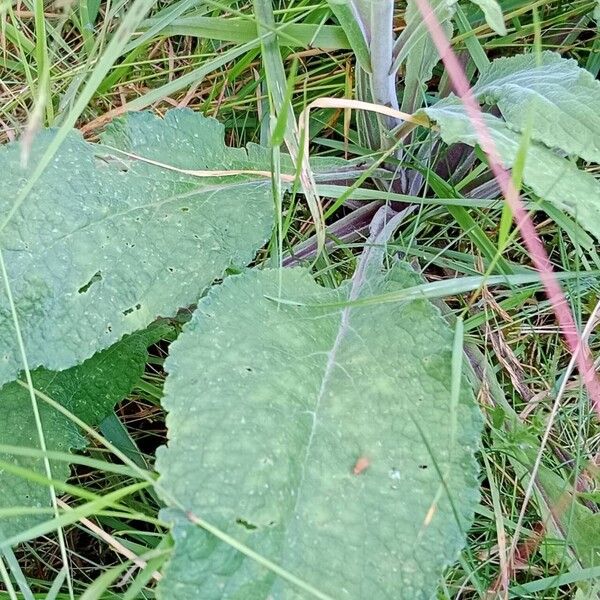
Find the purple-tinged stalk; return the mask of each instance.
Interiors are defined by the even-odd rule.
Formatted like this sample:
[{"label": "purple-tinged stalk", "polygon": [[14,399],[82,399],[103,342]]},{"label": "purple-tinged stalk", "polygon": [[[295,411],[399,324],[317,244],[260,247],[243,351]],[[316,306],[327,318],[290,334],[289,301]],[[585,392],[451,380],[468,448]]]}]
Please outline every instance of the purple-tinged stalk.
[{"label": "purple-tinged stalk", "polygon": [[[366,239],[369,227],[375,214],[382,205],[379,201],[364,204],[326,228],[326,234],[329,239],[325,243],[325,248],[332,251],[336,246],[336,241],[347,244]],[[283,257],[282,266],[290,267],[315,258],[318,253],[318,243],[315,235],[294,247],[288,255]]]},{"label": "purple-tinged stalk", "polygon": [[579,371],[587,389],[592,406],[600,418],[600,386],[586,341],[580,336],[562,289],[554,273],[548,256],[509,172],[503,165],[494,141],[484,121],[483,114],[476,100],[464,71],[427,0],[415,0],[423,19],[443,61],[456,93],[460,98],[478,136],[481,147],[488,157],[490,168],[500,187],[506,201],[512,212],[517,228],[520,232],[533,264],[539,273],[547,296],[553,308],[560,328],[569,348],[576,360]]}]

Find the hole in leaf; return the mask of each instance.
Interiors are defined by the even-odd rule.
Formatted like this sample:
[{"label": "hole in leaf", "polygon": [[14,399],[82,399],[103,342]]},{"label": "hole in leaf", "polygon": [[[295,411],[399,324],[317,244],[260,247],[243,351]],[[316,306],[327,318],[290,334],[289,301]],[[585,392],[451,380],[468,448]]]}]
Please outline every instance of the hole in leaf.
[{"label": "hole in leaf", "polygon": [[100,271],[97,271],[86,284],[79,288],[78,293],[81,294],[86,293],[94,283],[95,283],[102,280],[102,275]]},{"label": "hole in leaf", "polygon": [[241,526],[248,530],[256,530],[257,526],[241,518],[236,518],[236,523]]},{"label": "hole in leaf", "polygon": [[130,314],[135,311],[140,310],[142,304],[138,303],[133,307],[131,307],[123,311],[122,312],[123,315],[126,316]]}]

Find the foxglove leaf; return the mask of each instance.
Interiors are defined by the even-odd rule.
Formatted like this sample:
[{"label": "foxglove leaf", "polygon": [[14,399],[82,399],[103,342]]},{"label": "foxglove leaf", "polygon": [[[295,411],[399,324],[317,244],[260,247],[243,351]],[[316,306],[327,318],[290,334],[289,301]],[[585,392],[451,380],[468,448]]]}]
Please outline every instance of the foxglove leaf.
[{"label": "foxglove leaf", "polygon": [[[405,88],[402,103],[402,109],[411,112],[420,106],[426,83],[431,79],[434,68],[441,58],[435,44],[431,38],[424,19],[415,0],[408,0],[405,13],[406,27],[396,42],[397,50],[394,69],[398,69],[400,65],[405,64]],[[430,0],[429,5],[444,32],[449,39],[452,35],[453,29],[452,19],[456,11],[456,0]]]},{"label": "foxglove leaf", "polygon": [[370,64],[369,43],[373,33],[371,29],[368,17],[369,5],[365,0],[328,0],[328,4],[330,9],[335,16],[342,27],[349,41],[358,63],[365,71],[370,72],[371,68]]},{"label": "foxglove leaf", "polygon": [[[374,268],[358,269],[354,279],[337,290],[323,288],[303,269],[255,271],[230,278],[207,294],[169,354],[165,404],[168,411],[169,446],[158,453],[160,488],[171,508],[162,515],[173,523],[174,553],[159,592],[163,600],[242,598],[257,600],[307,598],[305,593],[187,521],[186,514],[190,510],[322,592],[339,599],[395,597],[410,600],[430,598],[445,565],[454,561],[463,544],[477,500],[477,468],[472,455],[478,444],[479,416],[472,394],[465,385],[455,406],[451,394],[451,366],[453,334],[434,306],[424,300],[375,307],[343,306],[336,304],[415,285],[415,275],[400,263],[384,274],[381,261]],[[274,297],[294,301],[279,304]]]},{"label": "foxglove leaf", "polygon": [[[572,162],[560,156],[542,144],[531,142],[528,148],[523,175],[523,180],[537,195],[556,207],[570,214],[596,238],[600,238],[600,184],[592,174],[580,169]],[[462,142],[475,147],[479,142],[479,138],[462,104],[456,98],[452,97],[422,111],[439,126],[442,139],[448,144]],[[505,167],[509,168],[514,165],[521,142],[521,135],[511,130],[503,120],[485,113],[484,120]]]},{"label": "foxglove leaf", "polygon": [[558,148],[569,154],[579,156],[588,161],[600,162],[600,84],[591,73],[579,67],[575,60],[562,58],[558,53],[546,51],[539,58],[534,54],[525,54],[495,60],[481,76],[474,88],[474,93],[486,104],[497,104],[508,126],[518,131],[524,131],[531,127],[531,138],[553,148]]},{"label": "foxglove leaf", "polygon": [[[270,178],[251,175],[199,177],[148,163],[149,159],[181,169],[226,171],[239,169],[270,170],[266,153],[255,147],[249,150],[229,148],[223,142],[223,128],[218,122],[186,110],[172,110],[162,120],[147,113],[132,114],[110,127],[101,144],[90,144],[74,131],[64,143],[9,225],[0,234],[0,239],[30,365],[59,371],[79,363],[119,340],[122,336],[147,326],[159,316],[172,316],[178,308],[195,303],[203,291],[231,265],[246,266],[270,234],[273,216]],[[1,294],[0,307],[0,385],[14,378],[22,367],[6,295]],[[29,173],[20,166],[19,145],[12,144],[0,149],[0,164],[4,174],[0,183],[0,212],[7,213]],[[51,142],[55,133],[46,130],[35,139],[30,160],[34,162]]]}]

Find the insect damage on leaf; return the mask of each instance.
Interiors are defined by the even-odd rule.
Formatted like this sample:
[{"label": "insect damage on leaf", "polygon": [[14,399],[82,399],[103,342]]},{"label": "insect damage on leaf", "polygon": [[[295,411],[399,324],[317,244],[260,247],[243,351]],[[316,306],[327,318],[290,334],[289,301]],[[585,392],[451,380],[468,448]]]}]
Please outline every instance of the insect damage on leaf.
[{"label": "insect damage on leaf", "polygon": [[[261,176],[196,177],[183,172],[187,170],[225,171],[269,169],[270,163],[266,150],[256,146],[244,149],[226,147],[221,123],[188,110],[171,110],[161,119],[147,113],[134,113],[112,123],[98,145],[85,142],[77,131],[68,136],[18,212],[0,234],[0,244],[5,259],[30,365],[58,370],[74,366],[131,332],[142,329],[160,316],[171,316],[181,307],[195,303],[204,290],[232,264],[246,265],[270,236],[274,217],[269,181]],[[0,295],[0,385],[14,378],[22,367],[6,297]],[[0,147],[0,164],[3,174],[0,209],[7,212],[29,174],[20,165],[18,143]],[[55,133],[51,130],[40,132],[32,149],[32,162],[52,145]]]}]

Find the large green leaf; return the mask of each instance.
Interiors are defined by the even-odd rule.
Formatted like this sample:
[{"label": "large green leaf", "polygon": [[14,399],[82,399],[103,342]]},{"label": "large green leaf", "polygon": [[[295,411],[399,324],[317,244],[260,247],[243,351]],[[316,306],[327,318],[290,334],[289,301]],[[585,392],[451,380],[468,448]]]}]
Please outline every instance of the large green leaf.
[{"label": "large green leaf", "polygon": [[590,72],[579,67],[576,61],[564,59],[557,53],[545,51],[539,57],[534,54],[524,54],[495,60],[481,76],[474,88],[474,93],[487,104],[497,104],[509,126],[523,132],[531,125],[531,138],[554,148],[559,148],[570,154],[580,156],[589,161],[600,162],[600,84]]},{"label": "large green leaf", "polygon": [[[92,426],[96,425],[113,410],[114,405],[129,394],[142,374],[147,357],[147,347],[168,333],[169,329],[167,325],[158,325],[125,337],[114,345],[77,366],[61,372],[53,372],[40,368],[32,373],[34,387],[51,397],[77,416]],[[0,445],[15,446],[26,449],[39,449],[40,445],[29,392],[15,381],[4,386],[0,391]],[[48,487],[12,473],[0,466],[0,509],[15,507],[49,507],[50,499]],[[46,443],[49,450],[66,452],[84,447],[86,441],[72,422],[40,400],[39,405]],[[25,515],[14,518],[0,518],[0,543],[13,535],[22,532],[49,515]],[[8,462],[18,467],[28,469],[32,474],[45,475],[42,459],[0,452],[0,460]],[[51,461],[53,479],[65,481],[69,474],[69,464],[63,461]]]},{"label": "large green leaf", "polygon": [[[248,600],[307,598],[308,594],[294,587],[186,520],[185,513],[191,511],[333,598],[430,598],[445,565],[454,561],[463,544],[477,499],[477,468],[473,457],[478,441],[480,418],[471,393],[464,385],[455,405],[450,394],[453,334],[435,307],[425,300],[370,307],[333,305],[415,284],[415,275],[400,263],[384,274],[381,259],[367,267],[362,262],[352,281],[335,290],[323,288],[303,269],[255,271],[229,278],[207,295],[172,348],[168,359],[165,403],[168,413],[169,446],[158,452],[160,488],[171,508],[163,514],[174,523],[175,550],[160,589],[160,598],[175,600],[238,598]],[[302,305],[276,302],[277,296]]]},{"label": "large green leaf", "polygon": [[[63,143],[53,161],[8,226],[0,234],[0,240],[31,366],[59,370],[73,366],[120,339],[125,334],[145,327],[157,317],[171,315],[180,307],[192,304],[215,278],[219,278],[230,264],[246,265],[270,234],[273,218],[270,179],[258,176],[197,177],[156,166],[101,145],[89,144],[75,131]],[[222,127],[218,122],[186,110],[172,110],[162,120],[147,113],[132,114],[112,126],[103,139],[104,144],[182,169],[230,170],[235,169],[269,170],[264,152],[255,147],[247,150],[225,147]],[[12,144],[0,149],[0,211],[6,214],[29,172],[20,166],[19,145]],[[22,367],[5,293],[0,294],[0,384],[10,381]],[[30,161],[34,163],[52,140],[55,133],[48,131],[39,134],[33,145]]]},{"label": "large green leaf", "polygon": [[[528,149],[523,176],[525,183],[539,196],[550,203],[574,216],[581,225],[598,238],[600,238],[600,183],[588,172],[578,169],[574,163],[560,156],[542,144],[531,142]],[[443,140],[449,144],[461,142],[474,146],[479,143],[479,139],[463,106],[456,98],[452,97],[422,111],[439,126]],[[504,121],[486,113],[484,120],[505,166],[512,167],[516,159],[521,140],[520,134],[511,130]]]}]

